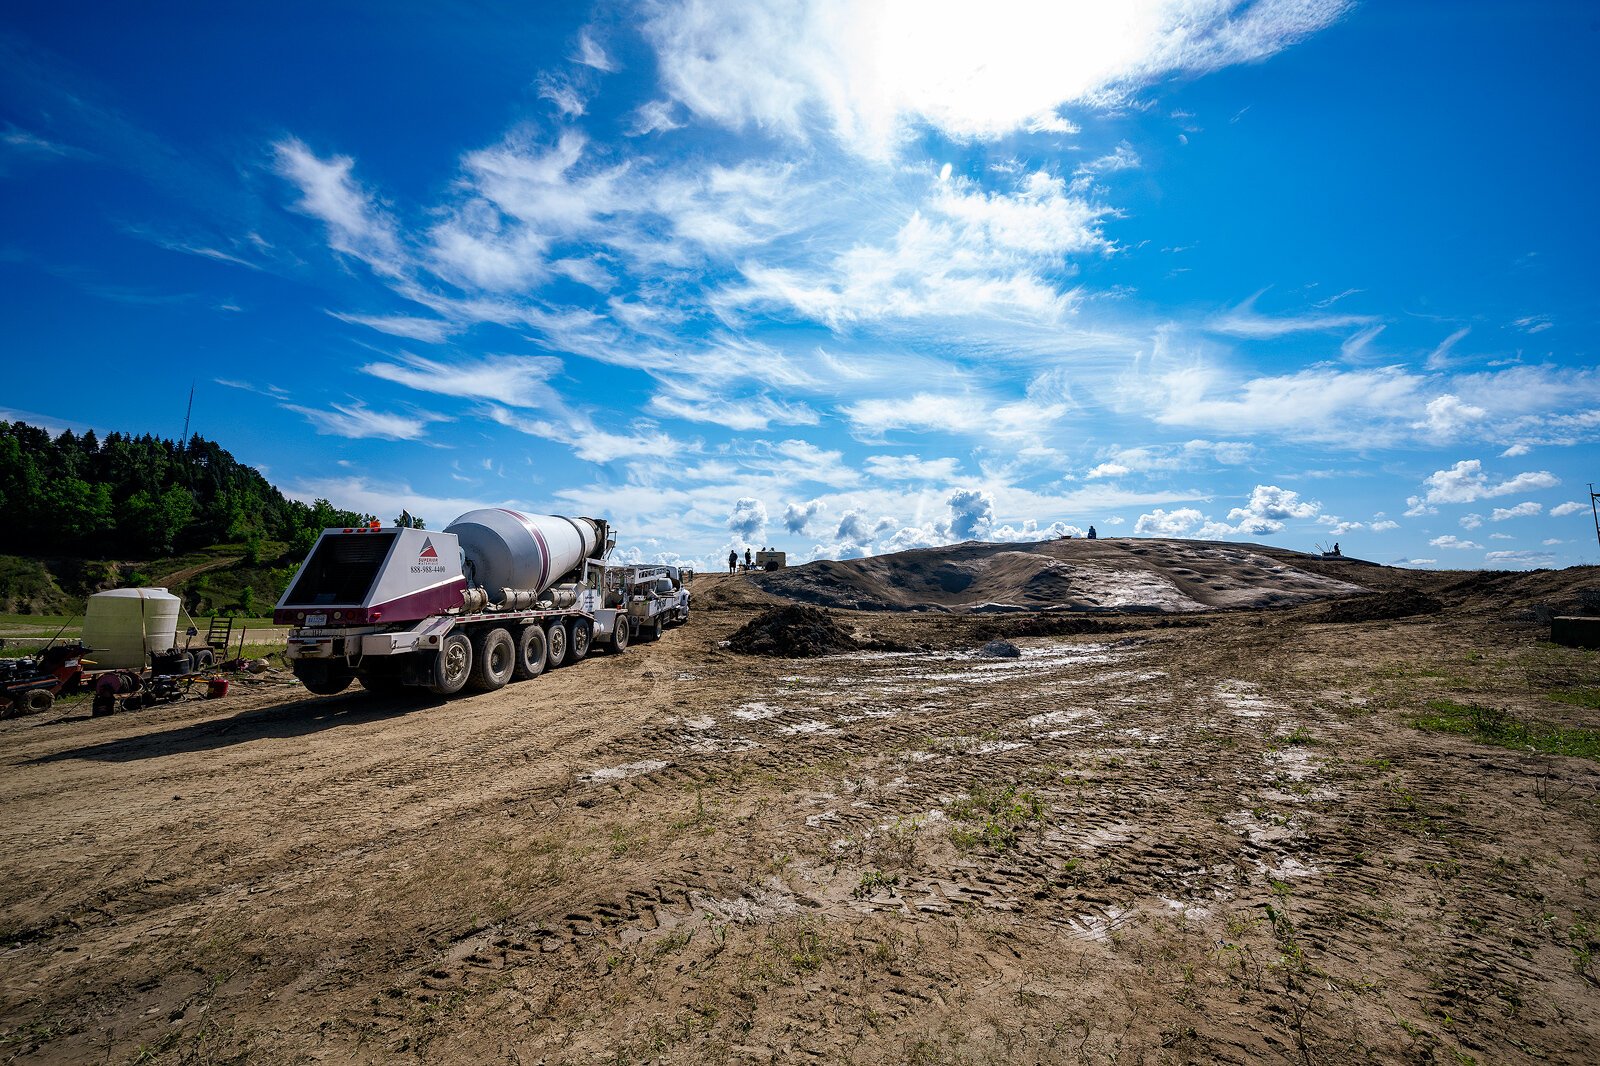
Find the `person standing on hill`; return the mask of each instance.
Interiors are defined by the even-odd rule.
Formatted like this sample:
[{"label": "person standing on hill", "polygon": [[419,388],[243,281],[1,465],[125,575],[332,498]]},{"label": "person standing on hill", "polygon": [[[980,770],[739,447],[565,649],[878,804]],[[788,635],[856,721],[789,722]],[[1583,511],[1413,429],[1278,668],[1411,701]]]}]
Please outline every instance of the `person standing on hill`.
[{"label": "person standing on hill", "polygon": [[751,550],[748,547],[745,552],[745,565],[747,570],[753,566],[753,559]]},{"label": "person standing on hill", "polygon": [[736,573],[738,560],[737,550],[730,550],[728,558],[729,571],[730,575]]}]

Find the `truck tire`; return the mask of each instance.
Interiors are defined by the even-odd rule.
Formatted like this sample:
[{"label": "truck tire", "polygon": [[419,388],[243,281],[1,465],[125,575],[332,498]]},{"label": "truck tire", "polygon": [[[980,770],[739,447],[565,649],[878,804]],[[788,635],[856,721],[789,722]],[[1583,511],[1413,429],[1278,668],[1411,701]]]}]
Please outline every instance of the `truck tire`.
[{"label": "truck tire", "polygon": [[513,675],[517,680],[529,680],[541,674],[546,667],[547,645],[545,630],[535,623],[523,627],[518,644],[518,653]]},{"label": "truck tire", "polygon": [[429,691],[438,696],[449,696],[460,692],[472,674],[473,658],[472,643],[465,633],[456,630],[445,637],[435,660],[430,681],[427,686]]},{"label": "truck tire", "polygon": [[26,713],[34,714],[48,711],[53,704],[55,698],[53,693],[44,689],[34,689],[27,692],[24,698],[24,709]]},{"label": "truck tire", "polygon": [[567,658],[568,644],[568,631],[562,622],[558,621],[549,626],[546,632],[547,640],[547,665],[551,670],[563,665]]},{"label": "truck tire", "polygon": [[[344,691],[354,679],[354,672],[342,663],[336,664],[300,661],[295,664],[294,674],[311,693],[321,696],[329,696],[338,694]],[[147,694],[144,703],[153,703]]]},{"label": "truck tire", "polygon": [[611,638],[609,644],[610,651],[614,654],[620,654],[625,651],[629,644],[631,635],[629,619],[624,615],[619,615],[615,621]]},{"label": "truck tire", "polygon": [[473,643],[473,654],[474,664],[468,687],[480,692],[491,692],[505,686],[511,678],[517,659],[517,649],[509,633],[502,627],[478,633]]},{"label": "truck tire", "polygon": [[568,661],[574,663],[580,661],[587,656],[591,648],[593,636],[592,622],[584,618],[578,618],[570,621],[569,626],[569,640]]},{"label": "truck tire", "polygon": [[663,631],[663,626],[659,616],[646,624],[641,626],[641,634],[651,641],[656,641],[661,638]]}]

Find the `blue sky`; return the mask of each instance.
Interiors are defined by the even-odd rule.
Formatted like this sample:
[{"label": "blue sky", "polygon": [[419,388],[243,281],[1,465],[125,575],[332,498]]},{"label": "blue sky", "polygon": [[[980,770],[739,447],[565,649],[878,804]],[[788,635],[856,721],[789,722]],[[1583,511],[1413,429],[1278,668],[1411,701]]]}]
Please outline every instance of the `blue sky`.
[{"label": "blue sky", "polygon": [[797,558],[854,556],[964,539],[1025,540],[1071,530],[1261,541],[1421,566],[1521,567],[1598,561],[1586,482],[1600,475],[1600,376],[1595,367],[1596,18],[1576,5],[1258,0],[1087,5],[697,1],[640,4],[304,5],[116,6],[12,5],[0,26],[0,294],[6,373],[0,413],[40,424],[179,435],[190,382],[197,382],[193,426],[294,494],[393,517],[404,506],[436,526],[485,503],[610,517],[641,557],[712,561],[733,545],[780,546]]}]

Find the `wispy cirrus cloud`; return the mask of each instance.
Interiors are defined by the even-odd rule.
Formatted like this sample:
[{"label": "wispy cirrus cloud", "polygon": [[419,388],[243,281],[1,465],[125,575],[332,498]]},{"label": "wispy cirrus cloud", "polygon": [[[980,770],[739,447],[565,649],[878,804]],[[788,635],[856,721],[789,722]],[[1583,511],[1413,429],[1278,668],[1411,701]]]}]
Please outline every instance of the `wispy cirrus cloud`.
[{"label": "wispy cirrus cloud", "polygon": [[1274,338],[1300,332],[1325,331],[1373,324],[1374,320],[1371,315],[1351,314],[1303,314],[1267,315],[1256,310],[1257,301],[1267,291],[1263,289],[1226,311],[1212,317],[1206,324],[1211,331],[1232,336],[1254,339]]}]

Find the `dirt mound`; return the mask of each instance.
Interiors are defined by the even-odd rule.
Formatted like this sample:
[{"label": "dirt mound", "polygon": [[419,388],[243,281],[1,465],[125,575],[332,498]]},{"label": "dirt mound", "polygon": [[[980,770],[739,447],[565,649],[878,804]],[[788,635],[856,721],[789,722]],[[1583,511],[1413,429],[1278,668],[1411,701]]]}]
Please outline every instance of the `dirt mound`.
[{"label": "dirt mound", "polygon": [[772,594],[796,601],[845,610],[986,613],[1029,612],[1055,608],[1080,613],[1186,613],[1214,609],[1288,606],[1368,591],[1364,585],[1303,569],[1254,545],[1151,539],[1074,539],[1025,544],[967,543],[856,560],[815,562],[751,578],[753,584]]},{"label": "dirt mound", "polygon": [[855,650],[861,647],[854,637],[839,626],[829,611],[802,605],[788,605],[767,610],[734,632],[729,639],[729,648],[737,653],[787,658],[808,658]]},{"label": "dirt mound", "polygon": [[1349,623],[1376,621],[1439,613],[1445,606],[1438,600],[1414,588],[1403,588],[1397,590],[1365,596],[1352,597],[1331,604],[1317,615],[1315,620],[1320,622]]}]

